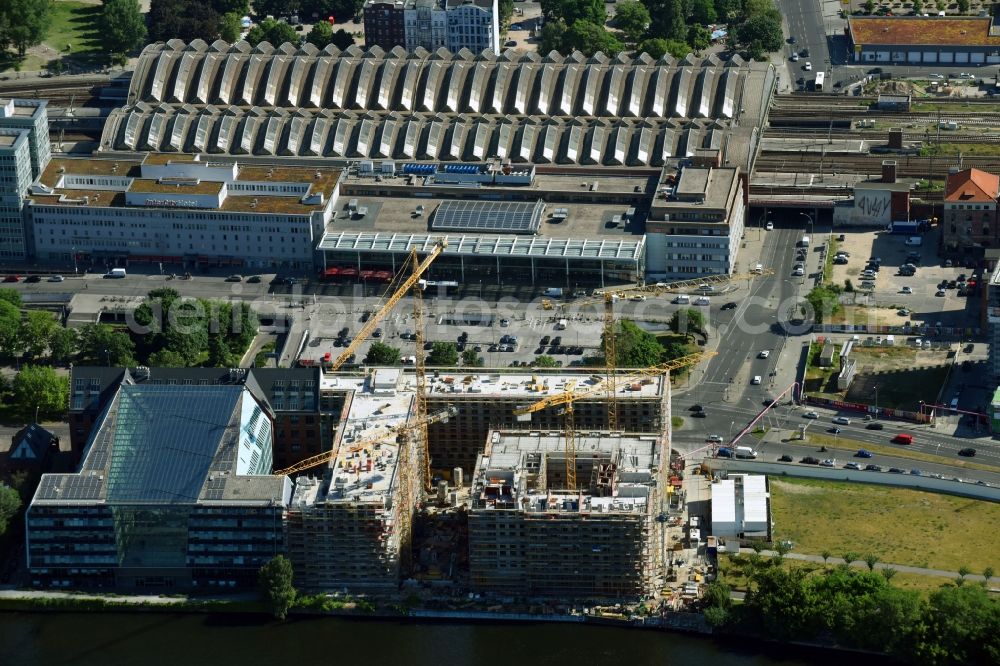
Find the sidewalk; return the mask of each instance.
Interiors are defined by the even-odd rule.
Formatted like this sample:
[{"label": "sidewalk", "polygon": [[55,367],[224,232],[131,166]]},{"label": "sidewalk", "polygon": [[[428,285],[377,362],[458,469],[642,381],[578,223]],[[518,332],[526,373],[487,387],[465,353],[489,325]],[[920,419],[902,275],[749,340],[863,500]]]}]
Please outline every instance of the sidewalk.
[{"label": "sidewalk", "polygon": [[[893,569],[900,572],[956,579],[960,577],[958,572],[924,568],[895,564],[879,562],[875,564],[875,569]],[[790,559],[820,563],[824,563],[823,557],[816,555],[810,555],[799,553],[787,553],[784,557]],[[986,581],[983,575],[971,573],[965,576],[965,581],[976,582]],[[831,557],[825,563],[834,565],[845,564],[843,558]],[[849,565],[856,568],[868,566],[864,561],[856,560]],[[777,551],[763,550],[760,555],[771,557],[778,555]],[[740,548],[740,554],[746,554],[756,552],[749,548]]]}]

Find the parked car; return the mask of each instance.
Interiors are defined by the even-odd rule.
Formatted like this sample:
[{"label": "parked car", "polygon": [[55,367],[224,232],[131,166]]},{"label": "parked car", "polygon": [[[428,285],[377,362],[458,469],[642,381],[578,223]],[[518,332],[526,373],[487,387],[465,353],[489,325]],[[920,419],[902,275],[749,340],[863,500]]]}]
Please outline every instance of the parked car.
[{"label": "parked car", "polygon": [[820,465],[826,467],[833,467],[837,464],[836,463],[835,459],[823,459],[825,460],[821,461]]},{"label": "parked car", "polygon": [[251,275],[247,280],[248,283],[260,283],[262,280],[260,275]]},{"label": "parked car", "polygon": [[911,469],[909,473],[912,475],[917,476],[921,476],[924,474],[923,473],[920,469],[914,468],[915,469]]},{"label": "parked car", "polygon": [[3,282],[10,283],[19,282],[21,278],[19,275],[8,275],[4,277]]},{"label": "parked car", "polygon": [[37,275],[32,275],[27,277],[25,281],[28,283],[37,283],[41,281],[41,276]]},{"label": "parked car", "polygon": [[237,274],[231,274],[233,275],[229,275],[226,279],[227,282],[242,282],[243,279],[241,275]]},{"label": "parked car", "polygon": [[803,464],[819,465],[820,460],[814,457],[808,456],[803,458],[799,461]]},{"label": "parked car", "polygon": [[905,472],[906,471],[902,469],[897,467],[890,467],[888,471],[889,473],[900,474],[904,474]]},{"label": "parked car", "polygon": [[780,462],[793,462],[793,457],[787,454],[784,454],[778,458],[779,463]]},{"label": "parked car", "polygon": [[713,434],[706,437],[706,442],[715,443],[720,443],[724,440],[721,436]]},{"label": "parked car", "polygon": [[844,465],[844,469],[858,470],[862,469],[858,463],[854,462],[849,462]]},{"label": "parked car", "polygon": [[865,471],[871,471],[880,472],[882,471],[882,467],[878,465],[874,464],[870,464],[865,466]]}]

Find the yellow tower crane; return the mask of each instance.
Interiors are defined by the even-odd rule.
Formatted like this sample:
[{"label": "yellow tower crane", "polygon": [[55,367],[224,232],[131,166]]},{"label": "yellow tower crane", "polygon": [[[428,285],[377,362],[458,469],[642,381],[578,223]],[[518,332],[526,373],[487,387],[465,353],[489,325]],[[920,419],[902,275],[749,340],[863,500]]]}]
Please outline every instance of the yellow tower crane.
[{"label": "yellow tower crane", "polygon": [[[603,344],[605,359],[605,385],[610,391],[617,368],[616,327],[614,308],[615,302],[631,295],[657,295],[692,288],[698,289],[706,285],[711,286],[744,279],[773,275],[774,271],[769,268],[757,272],[707,276],[701,278],[665,283],[659,283],[648,285],[633,285],[614,288],[602,291],[591,297],[575,301],[574,305],[581,306],[600,300],[603,304]],[[613,431],[618,430],[617,401],[613,393],[609,393],[607,400],[607,420],[609,429]],[[713,292],[706,290],[707,295]]]},{"label": "yellow tower crane", "polygon": [[[410,260],[413,266],[410,276],[402,280],[395,292],[376,310],[358,332],[354,339],[332,363],[329,370],[334,371],[341,367],[357,350],[385,317],[390,313],[393,308],[419,280],[423,274],[448,245],[444,238],[437,240],[430,252],[422,261],[418,263],[416,249],[411,250]],[[398,282],[403,276],[406,266],[395,277],[393,283]]]},{"label": "yellow tower crane", "polygon": [[[407,421],[355,442],[346,450],[344,454],[352,454],[371,447],[375,444],[396,435],[406,436],[407,432],[423,427],[431,423],[445,421],[456,414],[457,410],[450,406],[426,417]],[[340,453],[339,447],[335,447],[329,451],[305,459],[287,468],[276,471],[272,474],[281,476],[294,474],[328,463],[336,458]],[[398,458],[402,469],[405,459],[401,452]]]},{"label": "yellow tower crane", "polygon": [[588,398],[600,393],[615,395],[619,387],[656,376],[667,376],[671,371],[686,367],[715,356],[718,352],[698,352],[671,361],[646,368],[633,371],[626,375],[618,375],[587,387],[577,389],[575,383],[569,382],[563,392],[544,397],[536,402],[513,410],[515,416],[524,416],[553,406],[564,405],[565,427],[565,470],[567,489],[573,491],[577,489],[576,476],[576,460],[573,403],[578,400]]}]

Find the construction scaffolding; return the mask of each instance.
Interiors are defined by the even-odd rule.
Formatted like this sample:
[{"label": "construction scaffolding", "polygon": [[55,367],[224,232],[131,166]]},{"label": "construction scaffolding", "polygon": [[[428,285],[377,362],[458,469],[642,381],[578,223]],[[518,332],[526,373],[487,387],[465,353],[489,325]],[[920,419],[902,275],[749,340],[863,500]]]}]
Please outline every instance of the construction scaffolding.
[{"label": "construction scaffolding", "polygon": [[569,599],[634,599],[654,594],[664,575],[660,514],[664,445],[662,436],[603,432],[577,433],[575,468],[578,485],[576,491],[567,491],[565,442],[561,433],[491,432],[483,453],[479,457],[472,480],[469,537],[470,583],[475,590],[488,593],[559,597]]}]

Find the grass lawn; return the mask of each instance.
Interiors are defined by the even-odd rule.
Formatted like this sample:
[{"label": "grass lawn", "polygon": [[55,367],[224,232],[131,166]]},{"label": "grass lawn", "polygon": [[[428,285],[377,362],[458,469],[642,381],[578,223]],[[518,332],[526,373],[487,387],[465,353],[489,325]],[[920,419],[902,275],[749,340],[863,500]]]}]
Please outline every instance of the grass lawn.
[{"label": "grass lawn", "polygon": [[903,489],[806,479],[778,479],[771,477],[771,500],[775,540],[787,539],[795,542],[795,552],[816,555],[827,549],[837,557],[849,551],[861,554],[874,553],[883,562],[954,571],[965,565],[978,573],[988,566],[1000,566],[1000,532],[994,528],[1000,523],[1000,505],[939,494]]},{"label": "grass lawn", "polygon": [[684,419],[679,416],[671,416],[671,425],[674,430],[682,428],[684,424]]},{"label": "grass lawn", "polygon": [[987,143],[946,143],[942,142],[940,145],[928,147],[925,151],[930,155],[938,156],[949,155],[957,155],[960,153],[964,156],[996,156],[1000,155],[1000,145]]},{"label": "grass lawn", "polygon": [[[53,7],[49,28],[42,42],[64,56],[68,56],[78,62],[90,62],[102,56],[97,20],[103,7],[98,4],[87,4],[73,0],[55,0]],[[49,60],[55,57],[44,58],[28,53],[20,69],[29,71],[43,69]],[[9,57],[14,52],[7,52],[7,59],[0,59],[0,70],[11,68],[14,63]]]}]

